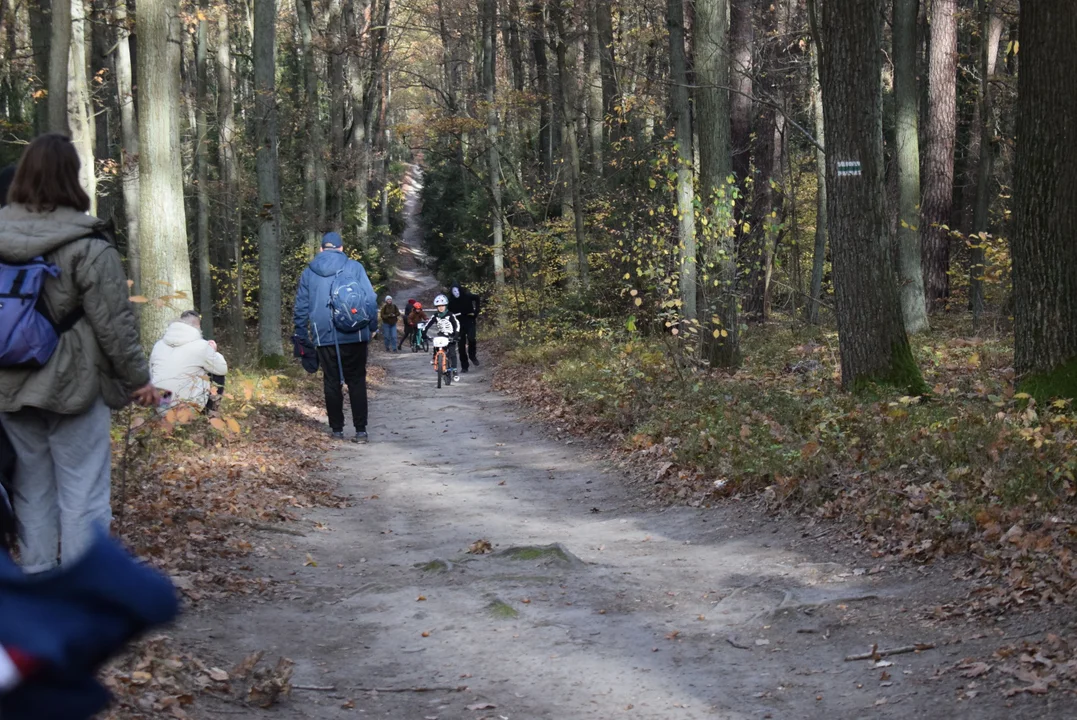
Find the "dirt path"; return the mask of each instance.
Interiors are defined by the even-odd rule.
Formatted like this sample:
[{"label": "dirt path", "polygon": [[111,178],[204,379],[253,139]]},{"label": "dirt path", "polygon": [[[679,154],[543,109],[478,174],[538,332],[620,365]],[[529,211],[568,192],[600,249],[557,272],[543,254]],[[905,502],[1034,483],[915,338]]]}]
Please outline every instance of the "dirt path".
[{"label": "dirt path", "polygon": [[[274,595],[186,616],[177,634],[226,669],[256,649],[295,660],[293,695],[268,712],[201,699],[191,713],[211,717],[463,719],[682,718],[1071,718],[1065,699],[1002,698],[998,690],[954,671],[964,657],[991,652],[1007,629],[935,626],[916,612],[947,586],[908,570],[856,568],[837,556],[821,557],[819,530],[757,518],[738,510],[642,507],[603,458],[545,432],[540,419],[490,388],[488,366],[439,391],[426,356],[377,352],[389,378],[372,402],[369,446],[342,445],[335,454],[333,474],[352,506],[311,512],[302,522],[304,537],[265,533],[250,560],[252,572],[277,582]],[[844,661],[845,655],[918,643],[936,643],[935,649],[887,658],[892,665]],[[493,543],[491,554],[468,554],[466,549],[481,538]],[[415,267],[414,285],[431,284]]]}]

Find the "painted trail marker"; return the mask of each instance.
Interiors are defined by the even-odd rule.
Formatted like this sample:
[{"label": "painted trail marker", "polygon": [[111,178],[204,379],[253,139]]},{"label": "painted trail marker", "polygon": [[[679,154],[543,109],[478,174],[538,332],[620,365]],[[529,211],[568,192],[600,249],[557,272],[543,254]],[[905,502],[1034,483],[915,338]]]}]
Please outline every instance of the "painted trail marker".
[{"label": "painted trail marker", "polygon": [[853,176],[861,176],[861,161],[837,161],[837,173],[838,177]]}]

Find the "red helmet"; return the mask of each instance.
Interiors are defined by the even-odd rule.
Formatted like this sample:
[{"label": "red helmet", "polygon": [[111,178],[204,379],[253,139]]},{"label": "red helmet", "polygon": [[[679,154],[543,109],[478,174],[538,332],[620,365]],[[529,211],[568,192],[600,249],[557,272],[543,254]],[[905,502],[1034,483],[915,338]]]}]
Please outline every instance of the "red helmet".
[{"label": "red helmet", "polygon": [[422,306],[421,302],[417,301],[414,303],[414,307],[419,310],[423,309],[422,308]]}]

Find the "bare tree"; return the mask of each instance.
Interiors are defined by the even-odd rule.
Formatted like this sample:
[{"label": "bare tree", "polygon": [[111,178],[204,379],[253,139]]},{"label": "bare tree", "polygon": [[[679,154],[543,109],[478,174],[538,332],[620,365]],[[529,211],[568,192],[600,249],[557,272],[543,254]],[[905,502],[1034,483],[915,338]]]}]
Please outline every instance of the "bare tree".
[{"label": "bare tree", "polygon": [[121,128],[121,148],[120,171],[126,221],[127,247],[127,272],[135,295],[141,294],[141,270],[139,228],[139,162],[138,121],[136,114],[132,72],[130,38],[130,22],[127,15],[126,0],[112,0],[113,21],[117,29],[114,61]]},{"label": "bare tree", "polygon": [[680,286],[681,314],[689,320],[697,319],[697,270],[693,173],[692,129],[691,112],[688,99],[683,0],[667,0],[667,25],[669,33],[670,55],[670,99],[675,135],[676,179],[676,202],[678,226],[677,240],[680,254]]},{"label": "bare tree", "polygon": [[497,33],[497,0],[483,0],[483,81],[485,98],[487,105],[487,126],[488,146],[487,151],[488,177],[491,200],[491,221],[493,240],[493,264],[496,284],[500,287],[505,284],[502,202],[498,145],[499,141],[499,124],[496,100],[496,55]]}]

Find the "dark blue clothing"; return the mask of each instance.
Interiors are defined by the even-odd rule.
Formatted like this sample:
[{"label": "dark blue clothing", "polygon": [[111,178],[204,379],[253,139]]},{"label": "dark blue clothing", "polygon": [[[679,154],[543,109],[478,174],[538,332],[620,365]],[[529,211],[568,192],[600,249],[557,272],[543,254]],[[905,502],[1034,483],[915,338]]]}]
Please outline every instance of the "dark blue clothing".
[{"label": "dark blue clothing", "polygon": [[[303,272],[300,278],[294,308],[295,335],[301,340],[308,340],[316,346],[321,347],[369,341],[378,321],[378,302],[370,281],[361,263],[347,257],[343,252],[330,250],[318,253]],[[334,281],[357,280],[367,298],[366,310],[372,324],[359,332],[347,333],[335,331],[329,306],[330,292]],[[341,269],[340,278],[336,276]]]},{"label": "dark blue clothing", "polygon": [[0,553],[0,645],[17,649],[43,663],[44,667],[22,684],[0,698],[0,716],[5,720],[77,720],[91,717],[107,705],[109,694],[95,679],[96,670],[144,630],[170,622],[178,613],[178,598],[168,577],[136,561],[102,531],[85,556],[69,567],[35,575],[25,575],[5,553]]}]

